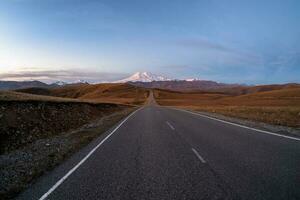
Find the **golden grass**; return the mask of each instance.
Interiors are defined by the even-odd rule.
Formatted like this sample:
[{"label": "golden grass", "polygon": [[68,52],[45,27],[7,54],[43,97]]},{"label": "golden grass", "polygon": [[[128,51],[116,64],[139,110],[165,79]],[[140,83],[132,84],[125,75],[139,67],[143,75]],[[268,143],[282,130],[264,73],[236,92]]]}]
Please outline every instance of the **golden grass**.
[{"label": "golden grass", "polygon": [[291,107],[285,106],[287,107],[282,107],[278,106],[274,107],[266,107],[244,106],[237,106],[205,107],[206,106],[200,107],[187,106],[183,108],[197,111],[201,111],[221,114],[226,116],[261,122],[277,125],[287,126],[294,127],[300,127],[300,107],[291,106]]},{"label": "golden grass", "polygon": [[8,91],[0,91],[0,101],[42,101],[61,102],[80,102],[80,100],[69,98],[54,97],[50,96],[39,95],[27,94],[18,92]]},{"label": "golden grass", "polygon": [[26,89],[19,90],[20,92],[33,94],[37,94],[41,95],[42,94],[50,96],[77,99],[83,101],[101,102],[110,103],[115,103],[136,105],[140,105],[144,103],[147,99],[149,93],[149,89],[142,88],[127,84],[119,83],[107,83],[103,84],[97,84],[93,85],[87,84],[81,84],[71,85],[53,89],[30,88]]},{"label": "golden grass", "polygon": [[278,125],[296,127],[300,127],[300,87],[296,88],[284,88],[276,90],[263,92],[258,92],[250,94],[233,96],[224,94],[212,93],[188,93],[159,90],[155,90],[154,93],[156,100],[160,105],[180,107],[182,108],[221,114],[227,116],[268,123]]}]

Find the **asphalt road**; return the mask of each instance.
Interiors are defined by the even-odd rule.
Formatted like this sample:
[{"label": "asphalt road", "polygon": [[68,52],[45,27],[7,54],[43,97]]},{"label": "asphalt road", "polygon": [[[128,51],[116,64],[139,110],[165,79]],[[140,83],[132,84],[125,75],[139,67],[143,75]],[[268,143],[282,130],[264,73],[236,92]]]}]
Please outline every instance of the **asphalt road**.
[{"label": "asphalt road", "polygon": [[286,138],[236,126],[186,112],[155,105],[154,99],[149,99],[149,105],[142,108],[69,159],[50,173],[41,178],[25,192],[19,196],[19,199],[38,199],[42,197],[46,199],[120,199],[124,200],[143,199],[243,199],[300,199],[300,141],[292,138]]}]

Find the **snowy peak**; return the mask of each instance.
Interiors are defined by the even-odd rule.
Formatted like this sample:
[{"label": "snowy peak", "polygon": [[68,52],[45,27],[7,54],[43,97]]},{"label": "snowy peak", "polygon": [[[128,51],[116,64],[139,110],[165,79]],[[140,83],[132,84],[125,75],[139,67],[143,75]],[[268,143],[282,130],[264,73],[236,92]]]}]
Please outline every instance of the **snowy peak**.
[{"label": "snowy peak", "polygon": [[144,82],[161,81],[167,81],[172,80],[168,78],[163,76],[154,74],[149,72],[137,72],[135,73],[129,77],[115,82],[117,82],[117,83],[134,82]]},{"label": "snowy peak", "polygon": [[54,85],[63,86],[71,84],[82,84],[80,83],[84,84],[88,84],[88,82],[84,80],[78,80],[74,81],[67,82],[63,81],[57,81],[51,84]]},{"label": "snowy peak", "polygon": [[63,86],[69,84],[67,82],[61,81],[57,81],[52,84],[54,85]]},{"label": "snowy peak", "polygon": [[190,82],[195,81],[200,81],[200,79],[196,78],[189,78],[187,79],[184,80]]},{"label": "snowy peak", "polygon": [[89,82],[88,81],[79,79],[80,80],[78,80],[73,83],[79,83],[88,84]]}]

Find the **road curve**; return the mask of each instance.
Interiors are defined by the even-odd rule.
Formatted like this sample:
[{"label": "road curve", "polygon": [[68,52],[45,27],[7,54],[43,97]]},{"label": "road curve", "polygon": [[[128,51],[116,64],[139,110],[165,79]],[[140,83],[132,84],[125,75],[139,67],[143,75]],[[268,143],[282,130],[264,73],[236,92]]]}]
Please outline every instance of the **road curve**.
[{"label": "road curve", "polygon": [[[151,92],[150,94],[150,105],[144,107],[103,135],[59,166],[50,173],[42,177],[26,191],[20,195],[17,199],[39,199],[46,194],[45,199],[131,199],[228,199],[300,199],[300,142],[296,140],[270,135],[217,121],[182,111],[156,105]],[[63,180],[61,179],[84,159],[86,160]],[[50,191],[57,182],[61,181],[57,187]]]}]

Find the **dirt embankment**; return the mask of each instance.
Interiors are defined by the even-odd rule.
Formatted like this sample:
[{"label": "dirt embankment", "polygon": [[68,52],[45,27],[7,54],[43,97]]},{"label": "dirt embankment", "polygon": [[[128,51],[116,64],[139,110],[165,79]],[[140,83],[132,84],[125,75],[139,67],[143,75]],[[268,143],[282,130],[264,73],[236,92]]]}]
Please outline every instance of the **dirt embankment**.
[{"label": "dirt embankment", "polygon": [[26,187],[46,171],[51,169],[73,153],[108,129],[131,112],[135,108],[130,106],[106,103],[96,104],[81,102],[27,101],[0,101],[0,148],[1,152],[0,157],[0,199],[7,199],[12,198]]},{"label": "dirt embankment", "polygon": [[60,103],[54,102],[39,102],[35,101],[27,102],[22,102],[9,101],[0,103],[0,147],[1,153],[7,152],[16,149],[34,141],[40,139],[53,136],[71,129],[75,129],[93,120],[120,110],[122,106],[114,104],[93,104],[69,102]]}]

